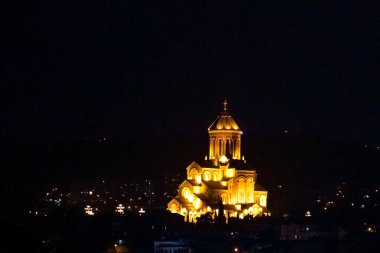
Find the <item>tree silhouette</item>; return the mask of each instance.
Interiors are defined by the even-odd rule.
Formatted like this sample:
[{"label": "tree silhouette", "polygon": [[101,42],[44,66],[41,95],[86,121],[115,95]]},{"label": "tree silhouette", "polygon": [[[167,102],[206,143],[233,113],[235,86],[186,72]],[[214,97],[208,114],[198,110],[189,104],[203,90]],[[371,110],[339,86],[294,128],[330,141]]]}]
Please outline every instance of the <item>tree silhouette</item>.
[{"label": "tree silhouette", "polygon": [[222,198],[219,198],[218,201],[218,215],[216,215],[215,222],[217,224],[226,224],[226,218],[224,214],[224,207],[223,203]]},{"label": "tree silhouette", "polygon": [[211,212],[208,212],[202,215],[197,219],[197,223],[202,225],[205,224],[213,224],[214,221],[213,220]]}]

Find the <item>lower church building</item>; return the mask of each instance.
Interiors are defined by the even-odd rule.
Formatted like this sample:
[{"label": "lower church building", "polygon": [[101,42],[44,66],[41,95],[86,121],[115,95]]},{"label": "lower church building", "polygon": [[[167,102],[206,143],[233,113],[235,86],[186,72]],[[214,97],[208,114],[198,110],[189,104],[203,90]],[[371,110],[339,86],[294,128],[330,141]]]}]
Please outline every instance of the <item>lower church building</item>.
[{"label": "lower church building", "polygon": [[267,203],[268,191],[257,183],[257,175],[256,171],[245,159],[241,154],[241,139],[242,131],[227,110],[227,102],[225,101],[223,111],[211,125],[208,129],[209,137],[209,155],[203,160],[198,162],[194,161],[186,167],[187,177],[179,186],[178,192],[177,196],[168,203],[168,210],[173,213],[177,213],[184,216],[185,221],[195,223],[200,216],[209,212],[213,218],[222,216],[226,217],[227,222],[230,217],[233,217],[242,219],[247,216],[255,217],[264,215],[269,217],[270,213],[267,208]]}]

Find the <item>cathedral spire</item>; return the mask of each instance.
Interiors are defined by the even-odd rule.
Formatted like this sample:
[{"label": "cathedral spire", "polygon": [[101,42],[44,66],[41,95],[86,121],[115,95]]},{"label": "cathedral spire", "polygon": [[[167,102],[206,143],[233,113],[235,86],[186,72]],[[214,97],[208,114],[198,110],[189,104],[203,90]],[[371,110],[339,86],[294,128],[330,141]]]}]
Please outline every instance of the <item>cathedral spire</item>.
[{"label": "cathedral spire", "polygon": [[241,160],[241,137],[242,131],[232,117],[227,111],[227,100],[225,99],[223,103],[224,109],[221,113],[208,129],[210,140],[209,159],[218,161],[223,155],[231,159]]}]

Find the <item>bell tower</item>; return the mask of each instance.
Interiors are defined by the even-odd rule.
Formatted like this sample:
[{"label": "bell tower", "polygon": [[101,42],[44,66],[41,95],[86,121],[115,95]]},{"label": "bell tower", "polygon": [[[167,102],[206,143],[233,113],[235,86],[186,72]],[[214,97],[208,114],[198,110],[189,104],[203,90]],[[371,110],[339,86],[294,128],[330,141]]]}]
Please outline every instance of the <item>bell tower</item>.
[{"label": "bell tower", "polygon": [[242,131],[227,110],[227,102],[225,99],[224,103],[224,109],[221,113],[211,125],[208,129],[210,143],[209,150],[209,160],[219,160],[222,156],[226,156],[229,159],[241,160],[241,139]]}]

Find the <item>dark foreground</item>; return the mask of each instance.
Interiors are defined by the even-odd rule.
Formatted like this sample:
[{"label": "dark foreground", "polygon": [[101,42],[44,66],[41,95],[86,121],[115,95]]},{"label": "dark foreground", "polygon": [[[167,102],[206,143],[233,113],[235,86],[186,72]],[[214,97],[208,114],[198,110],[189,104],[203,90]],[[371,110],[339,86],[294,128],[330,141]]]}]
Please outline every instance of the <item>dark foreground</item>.
[{"label": "dark foreground", "polygon": [[380,237],[377,231],[369,231],[363,227],[343,227],[332,224],[315,223],[311,224],[277,220],[273,218],[256,218],[252,220],[232,220],[227,224],[218,224],[205,220],[196,224],[184,224],[181,217],[162,210],[152,210],[142,215],[130,213],[120,217],[110,213],[105,213],[86,217],[80,209],[71,208],[57,210],[46,215],[24,214],[15,214],[2,217],[3,230],[6,234],[2,249],[6,252],[128,252],[154,252],[154,241],[167,241],[182,242],[194,252],[336,252],[380,252]]}]

